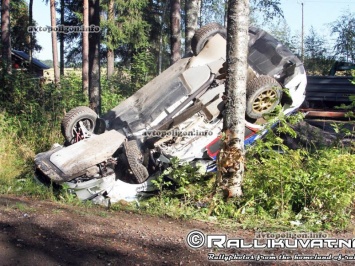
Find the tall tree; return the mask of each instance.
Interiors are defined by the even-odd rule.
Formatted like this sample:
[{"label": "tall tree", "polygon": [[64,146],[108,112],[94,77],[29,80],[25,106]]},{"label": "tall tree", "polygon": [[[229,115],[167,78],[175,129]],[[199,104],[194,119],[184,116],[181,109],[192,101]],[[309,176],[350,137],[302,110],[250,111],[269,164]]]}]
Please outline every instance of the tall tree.
[{"label": "tall tree", "polygon": [[171,0],[171,64],[175,63],[175,62],[181,58],[181,11],[180,0]]},{"label": "tall tree", "polygon": [[1,29],[2,49],[2,62],[4,62],[6,66],[7,72],[11,72],[12,71],[11,50],[11,46],[10,25],[10,0],[2,0],[1,13]]},{"label": "tall tree", "polygon": [[222,181],[225,181],[227,196],[230,197],[242,196],[242,190],[241,186],[244,174],[244,144],[245,122],[246,98],[247,67],[248,45],[249,11],[249,0],[229,0],[228,9],[227,40],[227,75],[225,97],[226,97],[225,110],[223,129],[225,136],[222,149],[219,155],[218,162],[219,170],[222,175]]},{"label": "tall tree", "polygon": [[[70,63],[73,65],[81,67],[82,63],[82,36],[83,36],[81,32],[72,32],[69,34],[64,34],[64,43],[70,44],[65,50],[65,59],[66,63]],[[83,1],[65,0],[64,11],[65,15],[65,22],[66,26],[76,26],[80,27],[83,26],[83,19],[81,15],[83,12]]]},{"label": "tall tree", "polygon": [[[115,59],[114,53],[113,46],[112,48],[111,42],[110,42],[107,49],[107,78],[109,78],[113,75],[114,71],[114,57]],[[114,0],[109,0],[108,5],[108,24],[112,27],[114,24],[115,26],[115,15],[114,4]],[[112,31],[108,31],[108,38],[110,38],[113,33]]]},{"label": "tall tree", "polygon": [[[54,69],[54,82],[56,85],[59,84],[60,80],[60,75],[58,65],[58,60],[57,41],[57,34],[55,30],[51,30],[52,46],[53,65]],[[55,0],[50,0],[50,9],[51,21],[51,25],[52,29],[56,27],[56,15],[55,4]]]},{"label": "tall tree", "polygon": [[89,95],[89,34],[87,30],[89,26],[89,0],[83,0],[83,24],[84,30],[82,33],[82,90],[84,94],[85,95]]},{"label": "tall tree", "polygon": [[158,59],[158,68],[154,75],[160,74],[164,69],[170,65],[170,59],[171,55],[166,44],[171,42],[168,38],[170,30],[169,22],[171,17],[169,10],[170,5],[170,1],[163,0],[159,0],[155,2],[152,0],[148,8],[154,12],[149,12],[146,20],[151,24],[150,41],[152,49],[153,54],[155,54]]},{"label": "tall tree", "polygon": [[[10,11],[11,9],[10,16],[10,28],[11,48],[16,50],[20,50],[25,52],[29,54],[31,49],[30,44],[30,37],[32,40],[32,47],[33,51],[41,51],[41,46],[37,42],[36,36],[36,32],[33,27],[29,27],[30,25],[30,11],[29,4],[27,4],[26,0],[17,0],[15,1],[10,1]],[[32,26],[36,26],[36,21],[32,18]]]},{"label": "tall tree", "polygon": [[[90,106],[97,114],[101,114],[101,98],[100,75],[100,46],[101,32],[90,32],[89,35],[89,98]],[[100,27],[100,0],[89,0],[89,24],[94,26]]]},{"label": "tall tree", "polygon": [[194,35],[196,29],[198,25],[198,23],[199,3],[202,1],[200,0],[193,0],[189,1],[185,1],[185,54],[188,54],[191,50],[191,40]]},{"label": "tall tree", "polygon": [[213,22],[217,22],[223,25],[226,19],[225,17],[226,13],[226,9],[227,1],[225,0],[201,0],[201,16],[200,21],[202,25],[204,25]]},{"label": "tall tree", "polygon": [[[60,33],[59,35],[60,41],[60,75],[64,75],[64,67],[65,63],[64,56],[64,44],[65,46],[64,39],[64,33]],[[64,25],[65,23],[65,2],[64,0],[60,0],[60,21],[61,25]]]},{"label": "tall tree", "polygon": [[334,62],[328,54],[327,44],[325,38],[319,35],[313,27],[311,27],[309,32],[310,33],[306,35],[304,45],[305,43],[305,57],[304,64],[308,74],[311,75],[328,75],[331,66]]},{"label": "tall tree", "polygon": [[355,13],[345,13],[339,18],[331,24],[331,33],[337,36],[336,41],[334,48],[338,56],[343,60],[355,62]]},{"label": "tall tree", "polygon": [[263,23],[264,23],[273,19],[276,17],[283,17],[283,12],[280,6],[280,0],[251,0],[250,3],[250,14],[254,14],[255,15],[258,11],[263,17]]},{"label": "tall tree", "polygon": [[[207,24],[211,22],[217,22],[221,24],[226,24],[227,16],[227,12],[228,0],[201,0],[201,16],[200,20],[202,25]],[[276,17],[284,16],[280,6],[280,0],[250,0],[250,19],[256,19],[256,17],[261,17],[263,21],[260,23],[264,23],[273,19]]]},{"label": "tall tree", "polygon": [[300,42],[300,38],[298,36],[292,35],[291,34],[291,30],[286,21],[284,18],[281,18],[266,24],[268,24],[267,30],[269,31],[270,35],[271,34],[277,39],[284,45],[286,46],[295,54],[299,53]]},{"label": "tall tree", "polygon": [[[33,50],[32,33],[28,34],[29,38],[29,53],[30,69],[32,65]],[[30,0],[29,3],[29,26],[33,26],[33,0]]]}]

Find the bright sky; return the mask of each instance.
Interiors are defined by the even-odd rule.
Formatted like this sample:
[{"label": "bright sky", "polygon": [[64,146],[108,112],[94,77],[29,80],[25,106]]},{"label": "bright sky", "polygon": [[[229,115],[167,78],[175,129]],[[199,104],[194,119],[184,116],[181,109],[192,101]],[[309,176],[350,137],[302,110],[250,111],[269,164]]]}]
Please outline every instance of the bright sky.
[{"label": "bright sky", "polygon": [[282,9],[287,23],[291,28],[293,34],[297,33],[301,33],[302,25],[302,7],[301,3],[303,3],[304,17],[304,24],[305,34],[308,34],[311,26],[321,35],[325,35],[326,37],[330,35],[328,23],[331,23],[337,20],[344,12],[353,13],[355,12],[355,0],[280,0]]},{"label": "bright sky", "polygon": [[[39,27],[40,26],[44,27],[46,26],[50,26],[50,6],[45,4],[45,2],[41,0],[35,0],[37,1],[33,1],[33,17]],[[39,32],[35,35],[37,36],[38,44],[42,46],[42,50],[38,53],[38,52],[34,54],[34,57],[41,60],[52,59],[52,55],[51,34],[48,32]],[[59,44],[58,46],[58,52],[59,50]],[[58,13],[57,16],[59,17]]]},{"label": "bright sky", "polygon": [[[327,28],[326,24],[335,21],[346,11],[354,13],[355,11],[355,0],[280,0],[281,4],[287,24],[291,27],[292,34],[301,33],[302,17],[302,12],[301,3],[304,2],[304,18],[305,34],[309,33],[309,29],[312,25],[320,35],[329,36],[329,32]],[[41,0],[36,0],[34,3],[33,10],[34,18],[39,26],[50,26],[50,7]],[[40,53],[35,54],[36,58],[43,60],[52,58],[51,39],[50,33],[46,32],[37,33],[38,42],[43,48]]]}]

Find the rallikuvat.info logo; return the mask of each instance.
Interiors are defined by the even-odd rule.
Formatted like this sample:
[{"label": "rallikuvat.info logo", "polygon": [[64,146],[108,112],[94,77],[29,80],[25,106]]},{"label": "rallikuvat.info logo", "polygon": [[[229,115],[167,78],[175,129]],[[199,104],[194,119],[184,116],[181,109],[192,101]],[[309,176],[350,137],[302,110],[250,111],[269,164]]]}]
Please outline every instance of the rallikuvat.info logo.
[{"label": "rallikuvat.info logo", "polygon": [[[223,234],[206,234],[198,230],[194,230],[189,232],[186,238],[186,242],[189,247],[193,249],[207,248],[216,251],[238,250],[239,253],[209,253],[206,259],[216,261],[264,261],[289,260],[298,261],[302,260],[319,261],[353,261],[355,264],[355,254],[329,254],[319,254],[322,249],[335,249],[348,250],[355,249],[355,239],[337,239],[327,238],[327,234],[319,233],[257,233],[254,239],[248,241],[242,238],[229,238]],[[263,250],[274,249],[293,250],[298,248],[307,249],[314,253],[302,254],[293,254],[292,256],[284,254],[275,255],[255,254],[246,254],[245,251],[253,249],[258,252]]]}]

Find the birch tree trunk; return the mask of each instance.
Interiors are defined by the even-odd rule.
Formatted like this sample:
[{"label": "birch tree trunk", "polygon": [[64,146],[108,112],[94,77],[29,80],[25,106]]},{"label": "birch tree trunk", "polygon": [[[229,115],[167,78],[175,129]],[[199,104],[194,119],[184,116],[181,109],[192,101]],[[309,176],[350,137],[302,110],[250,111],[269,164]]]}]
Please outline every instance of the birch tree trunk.
[{"label": "birch tree trunk", "polygon": [[[51,31],[52,45],[53,67],[54,69],[54,82],[57,86],[59,84],[60,80],[60,75],[58,65],[58,60],[57,41],[57,32],[54,30]],[[53,30],[56,26],[56,15],[55,4],[55,0],[50,0],[50,6],[51,26]]]},{"label": "birch tree trunk", "polygon": [[[89,37],[88,39],[89,34],[87,30],[85,30],[84,30],[82,34],[82,90],[85,96],[89,94],[88,89],[89,91],[89,41]],[[83,3],[83,23],[84,29],[87,29],[89,26],[89,4],[88,0],[84,0]]]},{"label": "birch tree trunk", "polygon": [[185,1],[185,8],[186,18],[185,25],[186,23],[185,32],[185,54],[187,54],[192,51],[191,50],[191,40],[194,35],[196,29],[198,25],[199,4],[200,0],[193,0],[189,1]]},{"label": "birch tree trunk", "polygon": [[218,162],[220,177],[219,181],[222,181],[225,186],[226,197],[235,197],[243,195],[241,186],[244,174],[244,144],[245,122],[246,96],[247,66],[248,44],[249,8],[249,0],[229,0],[228,10],[227,39],[227,72],[226,89],[225,93],[226,99],[223,129],[225,134],[225,138],[223,142],[223,146],[219,155]]},{"label": "birch tree trunk", "polygon": [[181,58],[181,51],[180,53],[181,47],[181,25],[180,0],[171,0],[171,60],[170,60],[172,65],[173,64],[178,60]]},{"label": "birch tree trunk", "polygon": [[10,19],[10,0],[2,0],[1,17],[1,28],[2,50],[2,62],[4,63],[8,73],[11,73],[12,69],[11,50]]},{"label": "birch tree trunk", "polygon": [[[101,98],[100,75],[100,42],[101,32],[93,32],[89,34],[89,96],[90,108],[94,110],[97,114],[101,114]],[[100,26],[100,0],[89,0],[89,24],[94,25],[98,27]]]}]

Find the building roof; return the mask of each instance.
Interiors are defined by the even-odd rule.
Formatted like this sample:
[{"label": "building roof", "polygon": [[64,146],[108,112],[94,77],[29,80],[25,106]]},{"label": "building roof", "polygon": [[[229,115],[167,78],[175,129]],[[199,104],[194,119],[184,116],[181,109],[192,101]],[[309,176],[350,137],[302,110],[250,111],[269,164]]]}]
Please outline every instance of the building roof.
[{"label": "building roof", "polygon": [[[30,58],[28,54],[22,51],[16,50],[12,50],[12,53],[19,57],[20,57],[24,60],[29,60],[29,58]],[[32,64],[36,66],[41,69],[48,69],[51,67],[49,67],[37,59],[33,58],[32,59]]]}]

